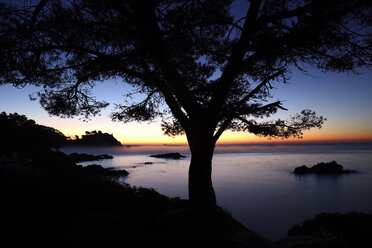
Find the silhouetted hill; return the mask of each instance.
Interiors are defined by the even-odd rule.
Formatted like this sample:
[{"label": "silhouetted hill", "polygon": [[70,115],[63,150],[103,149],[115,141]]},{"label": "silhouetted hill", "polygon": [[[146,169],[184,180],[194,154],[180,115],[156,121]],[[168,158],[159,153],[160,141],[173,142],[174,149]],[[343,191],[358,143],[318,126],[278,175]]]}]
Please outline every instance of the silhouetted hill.
[{"label": "silhouetted hill", "polygon": [[88,131],[85,132],[87,133],[80,138],[77,135],[76,138],[77,139],[67,140],[67,145],[71,145],[92,146],[121,146],[121,144],[112,134],[104,133],[101,131],[97,131],[95,130],[90,132]]},{"label": "silhouetted hill", "polygon": [[86,134],[80,138],[76,135],[76,139],[69,139],[60,131],[54,128],[38,124],[33,120],[23,115],[16,113],[12,113],[0,112],[0,129],[1,133],[0,138],[0,155],[4,155],[10,157],[12,153],[17,152],[17,157],[29,157],[37,151],[46,148],[55,148],[57,151],[61,146],[68,145],[97,146],[121,146],[120,142],[114,138],[112,134],[104,133],[100,131],[91,131],[93,132],[86,131]]},{"label": "silhouetted hill", "polygon": [[34,153],[35,150],[39,150],[43,148],[48,148],[52,147],[57,149],[64,144],[67,138],[59,131],[53,128],[37,124],[34,120],[28,119],[25,115],[21,115],[17,113],[9,114],[3,111],[0,115],[0,128],[1,132],[0,139],[0,154],[9,155],[14,152],[18,152],[18,156],[27,157]]}]

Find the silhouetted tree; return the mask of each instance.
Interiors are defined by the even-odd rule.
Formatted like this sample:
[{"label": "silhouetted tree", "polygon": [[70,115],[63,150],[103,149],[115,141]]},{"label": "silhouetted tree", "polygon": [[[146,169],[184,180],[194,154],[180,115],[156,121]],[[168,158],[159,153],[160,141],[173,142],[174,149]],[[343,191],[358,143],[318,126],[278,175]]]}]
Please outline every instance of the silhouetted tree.
[{"label": "silhouetted tree", "polygon": [[117,105],[117,112],[112,114],[112,119],[120,121],[150,121],[159,116],[163,119],[162,127],[166,135],[186,134],[192,156],[189,173],[189,199],[198,206],[209,208],[214,206],[216,201],[211,179],[212,159],[215,143],[225,130],[246,131],[262,136],[287,138],[291,136],[301,137],[303,130],[321,126],[324,119],[308,109],[287,120],[267,121],[259,118],[270,116],[284,108],[281,101],[271,101],[272,83],[286,82],[290,74],[290,68],[302,69],[307,64],[326,71],[353,71],[357,68],[371,65],[371,43],[370,39],[371,7],[367,0],[248,0],[246,15],[236,21],[229,9],[232,1],[220,0],[213,1],[161,0],[154,1],[134,0],[79,0],[51,1],[42,0],[35,6],[25,6],[19,7],[1,6],[0,82],[21,86],[29,84],[45,86],[45,90],[38,93],[39,102],[50,114],[68,117],[79,115],[86,117],[97,114],[107,103],[97,101],[90,93],[90,89],[96,82],[114,78],[121,79],[135,87],[138,93],[147,94],[142,102],[127,102],[123,105]]}]

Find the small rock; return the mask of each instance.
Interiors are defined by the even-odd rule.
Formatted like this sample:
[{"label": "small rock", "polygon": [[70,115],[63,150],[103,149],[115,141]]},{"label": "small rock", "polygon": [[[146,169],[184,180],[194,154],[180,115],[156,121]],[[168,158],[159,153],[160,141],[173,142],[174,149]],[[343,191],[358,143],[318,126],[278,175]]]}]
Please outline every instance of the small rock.
[{"label": "small rock", "polygon": [[150,155],[150,157],[162,158],[166,158],[179,159],[184,157],[186,156],[181,155],[181,154],[177,152],[175,153],[168,153],[162,154]]}]

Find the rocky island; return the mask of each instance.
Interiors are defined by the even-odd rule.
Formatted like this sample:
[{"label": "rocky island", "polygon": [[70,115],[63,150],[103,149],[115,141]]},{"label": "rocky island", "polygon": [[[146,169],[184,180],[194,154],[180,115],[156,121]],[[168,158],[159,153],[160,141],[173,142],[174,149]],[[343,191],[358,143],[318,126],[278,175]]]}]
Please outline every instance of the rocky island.
[{"label": "rocky island", "polygon": [[343,169],[343,166],[339,164],[335,161],[332,161],[327,163],[322,162],[315,165],[311,167],[307,167],[306,165],[301,165],[303,166],[296,167],[293,173],[298,175],[311,174],[309,173],[322,174],[337,174],[335,175],[342,174],[346,174],[356,172],[352,170],[347,170]]},{"label": "rocky island", "polygon": [[150,157],[163,158],[178,159],[183,158],[186,156],[179,154],[181,153],[175,152],[177,153],[166,153],[162,154],[150,155]]},{"label": "rocky island", "polygon": [[84,136],[83,134],[80,139],[76,134],[75,139],[70,139],[66,140],[66,145],[83,146],[122,146],[121,143],[111,134],[101,132],[103,131],[99,131],[93,130],[95,131],[86,131]]},{"label": "rocky island", "polygon": [[72,153],[68,155],[71,160],[75,163],[91,161],[93,161],[105,159],[113,159],[113,156],[105,154],[99,155],[92,155],[84,153]]}]

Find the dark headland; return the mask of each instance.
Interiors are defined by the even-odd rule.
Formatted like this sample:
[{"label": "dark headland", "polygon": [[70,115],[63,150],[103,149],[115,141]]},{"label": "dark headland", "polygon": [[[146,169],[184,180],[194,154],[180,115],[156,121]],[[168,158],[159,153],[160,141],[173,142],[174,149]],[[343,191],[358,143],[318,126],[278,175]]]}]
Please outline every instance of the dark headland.
[{"label": "dark headland", "polygon": [[101,132],[103,131],[98,131],[94,130],[95,131],[87,131],[84,133],[86,134],[81,136],[81,139],[79,136],[75,136],[75,139],[67,139],[65,145],[84,146],[97,146],[101,147],[106,146],[122,146],[121,143],[111,134]]}]

